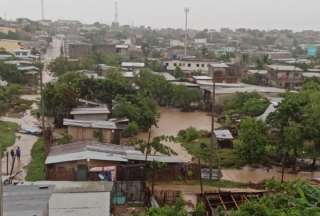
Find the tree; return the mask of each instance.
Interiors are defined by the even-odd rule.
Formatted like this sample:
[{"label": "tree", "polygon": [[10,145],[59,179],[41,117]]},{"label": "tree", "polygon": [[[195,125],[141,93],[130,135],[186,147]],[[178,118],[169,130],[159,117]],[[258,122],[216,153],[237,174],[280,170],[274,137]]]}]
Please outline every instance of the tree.
[{"label": "tree", "polygon": [[175,70],[173,72],[173,76],[177,78],[178,79],[185,79],[186,75],[179,66],[176,66]]},{"label": "tree", "polygon": [[145,153],[145,160],[146,168],[151,168],[152,176],[152,195],[154,191],[154,176],[155,170],[160,169],[166,164],[163,164],[155,161],[153,161],[150,163],[148,163],[148,157],[151,155],[156,155],[159,153],[165,155],[169,155],[176,154],[172,149],[163,143],[164,142],[172,141],[175,139],[172,137],[164,136],[156,137],[151,140],[151,127],[149,130],[149,137],[147,141],[143,140],[138,140],[135,145],[136,145],[137,149]]},{"label": "tree", "polygon": [[264,159],[268,142],[267,131],[267,127],[262,121],[258,121],[252,118],[246,118],[241,121],[238,139],[235,141],[236,147],[237,152],[240,158],[241,158],[245,161],[250,164],[262,162]]},{"label": "tree", "polygon": [[9,64],[5,64],[5,63],[0,61],[0,78],[7,81],[7,82],[11,83],[15,83],[20,84],[25,82],[25,80],[23,75],[24,74],[19,71],[18,70],[16,65]]},{"label": "tree", "polygon": [[139,127],[137,123],[135,122],[130,122],[127,127],[123,132],[123,136],[127,137],[131,137],[137,135],[139,131]]}]

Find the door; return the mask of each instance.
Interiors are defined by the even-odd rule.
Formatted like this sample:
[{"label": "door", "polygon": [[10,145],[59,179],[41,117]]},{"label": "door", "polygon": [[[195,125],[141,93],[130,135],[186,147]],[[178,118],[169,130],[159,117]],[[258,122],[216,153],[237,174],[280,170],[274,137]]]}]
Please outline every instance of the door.
[{"label": "door", "polygon": [[78,165],[77,168],[77,179],[75,180],[80,181],[87,181],[88,179],[88,169],[86,165]]}]

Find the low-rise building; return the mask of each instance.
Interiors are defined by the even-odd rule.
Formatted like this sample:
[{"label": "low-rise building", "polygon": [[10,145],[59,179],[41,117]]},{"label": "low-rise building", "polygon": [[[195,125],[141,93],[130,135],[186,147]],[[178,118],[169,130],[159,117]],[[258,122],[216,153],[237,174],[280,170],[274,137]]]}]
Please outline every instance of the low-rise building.
[{"label": "low-rise building", "polygon": [[188,59],[177,60],[164,60],[164,65],[168,71],[172,71],[176,70],[177,67],[182,68],[180,69],[186,73],[189,73],[197,71],[198,72],[208,73],[209,69],[209,65],[214,63],[214,62],[210,60],[206,60]]},{"label": "low-rise building", "polygon": [[[146,158],[144,153],[136,149],[132,146],[118,145],[102,143],[94,141],[83,141],[81,142],[75,142],[63,145],[53,146],[50,149],[47,157],[45,163],[47,167],[47,172],[48,180],[61,181],[73,181],[78,180],[83,181],[100,179],[105,177],[110,181],[122,180],[123,172],[129,173],[129,169],[120,170],[124,165],[135,164],[140,164],[145,162]],[[175,156],[155,155],[149,155],[147,158],[148,161],[156,161],[168,164],[178,164],[183,162]],[[108,175],[101,176],[102,172],[103,173]]]},{"label": "low-rise building", "polygon": [[63,125],[67,127],[68,135],[70,135],[73,141],[98,140],[102,142],[109,143],[120,144],[121,136],[121,131],[126,127],[118,124],[116,121],[85,120],[69,119],[64,119]]},{"label": "low-rise building", "polygon": [[88,107],[82,108],[73,108],[70,114],[73,115],[73,116],[75,120],[79,120],[104,121],[108,120],[110,113],[111,113],[107,106],[101,106],[97,107],[92,107],[86,108]]},{"label": "low-rise building", "polygon": [[303,85],[303,70],[295,66],[283,65],[269,65],[267,66],[268,74],[268,78],[270,85],[277,87],[289,89],[294,89]]},{"label": "low-rise building", "polygon": [[219,63],[212,63],[214,64],[209,64],[209,73],[208,71],[209,76],[213,76],[214,73],[214,78],[215,82],[220,83],[237,83],[240,81],[242,73],[240,68],[233,64]]}]

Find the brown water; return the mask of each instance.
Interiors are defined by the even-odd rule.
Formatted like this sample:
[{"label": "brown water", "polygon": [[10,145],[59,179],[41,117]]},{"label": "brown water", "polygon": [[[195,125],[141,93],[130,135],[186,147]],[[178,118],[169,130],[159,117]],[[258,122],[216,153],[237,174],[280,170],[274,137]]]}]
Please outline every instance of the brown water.
[{"label": "brown water", "polygon": [[[155,137],[163,135],[170,136],[176,136],[180,130],[185,129],[189,127],[193,127],[202,130],[211,130],[211,118],[207,112],[202,112],[198,111],[192,112],[181,112],[180,110],[172,108],[168,108],[160,107],[160,118],[158,123],[158,127],[152,127],[152,137]],[[138,136],[142,138],[148,138],[147,133],[143,133]]]},{"label": "brown water", "polygon": [[[241,169],[226,169],[222,170],[223,175],[223,179],[226,180],[244,183],[260,183],[260,182],[274,178],[274,179],[281,180],[281,168],[277,168],[275,167],[271,169],[261,168],[257,168],[259,169],[249,167],[245,167]],[[307,180],[311,180],[316,178],[320,178],[320,172],[302,172],[294,173],[296,174],[286,172],[284,176],[284,180],[287,181],[291,181],[299,179]]]},{"label": "brown water", "polygon": [[[155,137],[163,135],[170,136],[177,136],[179,131],[187,128],[192,127],[196,128],[200,130],[211,130],[211,117],[205,112],[196,111],[194,112],[181,112],[180,110],[172,108],[166,108],[162,107],[160,110],[160,118],[158,123],[158,127],[153,127],[151,133],[151,137]],[[178,143],[171,142],[167,142],[163,144],[165,144],[177,153],[177,157],[186,162],[190,162],[192,160],[192,156]],[[142,133],[138,135],[138,138],[145,139],[145,141],[148,137],[148,133]],[[218,127],[218,124],[215,125]]]}]

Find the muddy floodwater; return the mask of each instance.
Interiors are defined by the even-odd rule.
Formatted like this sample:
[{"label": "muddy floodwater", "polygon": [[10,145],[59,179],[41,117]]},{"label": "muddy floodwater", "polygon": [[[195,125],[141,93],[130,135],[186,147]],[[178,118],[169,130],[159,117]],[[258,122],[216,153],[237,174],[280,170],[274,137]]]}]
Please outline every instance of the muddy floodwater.
[{"label": "muddy floodwater", "polygon": [[[192,112],[181,112],[180,110],[172,108],[168,108],[160,107],[160,118],[158,123],[158,127],[152,127],[152,137],[155,137],[163,135],[172,136],[176,136],[180,130],[185,129],[189,127],[193,127],[202,130],[211,130],[211,118],[207,112],[202,112],[198,111]],[[147,138],[147,133],[143,133],[138,136],[142,138]]]},{"label": "muddy floodwater", "polygon": [[[186,129],[190,127],[193,127],[199,130],[206,130],[211,131],[211,118],[207,112],[202,112],[198,111],[192,112],[181,112],[180,110],[172,108],[168,108],[160,107],[160,118],[158,123],[158,127],[153,127],[151,133],[151,137],[155,137],[163,135],[170,136],[176,136],[180,130]],[[166,142],[164,143],[177,153],[177,157],[181,159],[181,160],[185,162],[189,162],[192,160],[192,156],[178,143],[170,142]],[[148,136],[148,133],[142,133],[138,135],[138,138],[147,140]],[[219,127],[219,125],[217,124],[214,126]]]},{"label": "muddy floodwater", "polygon": [[[253,183],[260,183],[260,182],[274,178],[274,179],[281,180],[281,168],[277,167],[271,168],[273,169],[261,168],[257,168],[259,169],[249,167],[245,167],[241,169],[222,169],[223,177],[221,177],[225,180],[233,181],[237,182],[246,183],[250,182]],[[299,179],[308,180],[316,179],[320,178],[320,172],[306,172],[290,173],[286,171],[284,178],[285,181],[291,181]]]}]

